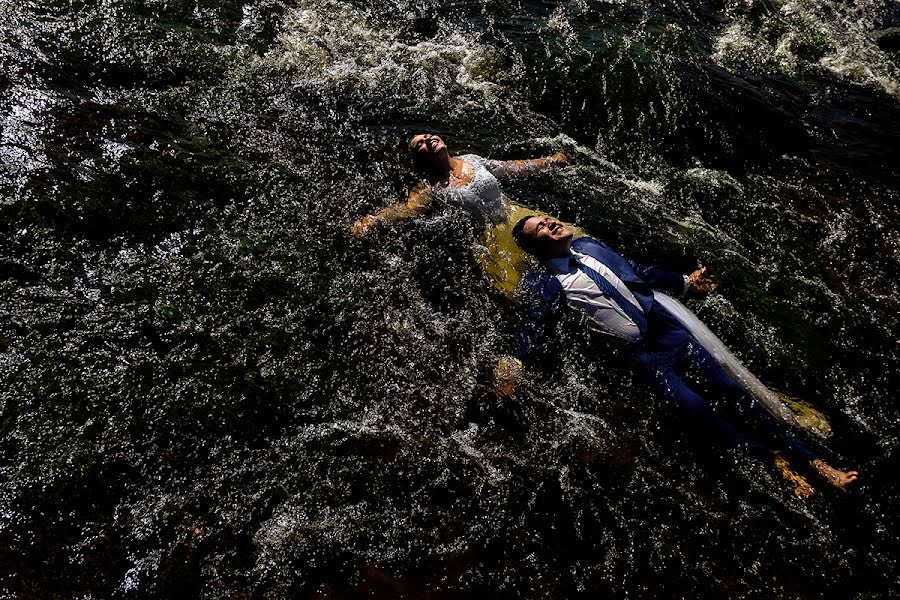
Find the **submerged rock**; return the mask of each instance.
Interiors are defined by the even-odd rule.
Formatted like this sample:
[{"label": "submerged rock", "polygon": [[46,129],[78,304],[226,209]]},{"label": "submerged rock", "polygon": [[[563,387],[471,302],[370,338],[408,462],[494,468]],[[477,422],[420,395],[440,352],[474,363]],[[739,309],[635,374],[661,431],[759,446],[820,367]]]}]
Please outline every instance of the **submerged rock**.
[{"label": "submerged rock", "polygon": [[888,52],[900,52],[900,27],[892,27],[880,30],[879,30],[872,33],[871,35],[881,49]]}]

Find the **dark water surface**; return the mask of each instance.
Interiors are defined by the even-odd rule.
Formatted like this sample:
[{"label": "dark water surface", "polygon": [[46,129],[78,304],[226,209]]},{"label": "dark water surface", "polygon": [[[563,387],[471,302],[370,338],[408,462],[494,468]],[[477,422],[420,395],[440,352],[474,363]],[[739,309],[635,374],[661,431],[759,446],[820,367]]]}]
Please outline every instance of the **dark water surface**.
[{"label": "dark water surface", "polygon": [[[898,596],[900,327],[900,42],[900,4],[889,0],[649,1],[596,2],[240,0],[0,0],[0,582],[3,597],[391,597],[886,598]],[[513,303],[490,287],[475,261],[478,225],[462,210],[447,206],[358,242],[346,233],[354,218],[404,197],[412,181],[402,160],[405,135],[423,128],[445,134],[453,151],[512,158],[564,150],[575,166],[506,187],[511,198],[579,222],[621,250],[684,271],[707,264],[722,294],[691,306],[762,379],[826,412],[836,432],[821,452],[835,464],[863,472],[859,487],[845,495],[826,488],[809,501],[795,499],[767,461],[712,450],[688,433],[678,415],[596,351],[571,322],[559,334],[571,340],[556,360],[529,374],[514,405],[497,403],[488,387],[490,369],[507,336]]]}]

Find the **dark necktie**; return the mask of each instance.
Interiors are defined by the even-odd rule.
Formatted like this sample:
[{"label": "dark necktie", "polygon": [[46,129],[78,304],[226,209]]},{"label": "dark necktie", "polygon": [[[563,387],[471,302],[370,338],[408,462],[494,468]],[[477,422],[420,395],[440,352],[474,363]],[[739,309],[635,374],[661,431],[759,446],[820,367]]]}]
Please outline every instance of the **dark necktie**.
[{"label": "dark necktie", "polygon": [[614,285],[610,282],[598,272],[585,264],[575,256],[573,255],[576,265],[594,281],[603,293],[613,300],[623,311],[637,326],[642,336],[646,333],[648,326],[646,318],[642,310],[629,301],[616,289]]}]

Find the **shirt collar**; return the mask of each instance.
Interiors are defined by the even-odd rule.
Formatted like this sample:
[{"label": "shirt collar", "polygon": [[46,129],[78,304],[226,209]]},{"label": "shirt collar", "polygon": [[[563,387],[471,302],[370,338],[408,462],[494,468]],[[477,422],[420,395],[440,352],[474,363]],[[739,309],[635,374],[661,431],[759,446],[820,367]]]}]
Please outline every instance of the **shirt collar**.
[{"label": "shirt collar", "polygon": [[572,259],[574,255],[570,253],[569,255],[546,260],[543,263],[555,273],[566,273],[570,272],[572,264]]}]

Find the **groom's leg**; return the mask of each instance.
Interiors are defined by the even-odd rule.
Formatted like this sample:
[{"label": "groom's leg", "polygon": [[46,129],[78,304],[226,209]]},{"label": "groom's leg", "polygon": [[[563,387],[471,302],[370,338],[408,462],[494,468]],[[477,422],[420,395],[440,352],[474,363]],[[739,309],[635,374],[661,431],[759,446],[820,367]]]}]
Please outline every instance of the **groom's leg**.
[{"label": "groom's leg", "polygon": [[732,377],[711,354],[696,341],[691,341],[689,351],[689,362],[708,391],[709,397],[721,398],[732,408],[737,410],[741,417],[749,423],[758,424],[764,431],[778,439],[783,445],[809,460],[815,459],[815,454],[799,436],[786,424],[776,418],[757,401],[753,398],[751,394]]},{"label": "groom's leg", "polygon": [[673,364],[667,361],[661,363],[654,361],[652,357],[645,355],[634,361],[637,372],[646,376],[660,394],[674,402],[691,417],[691,425],[706,434],[715,436],[728,447],[748,446],[748,440],[746,436],[714,412],[705,398],[689,387]]}]

